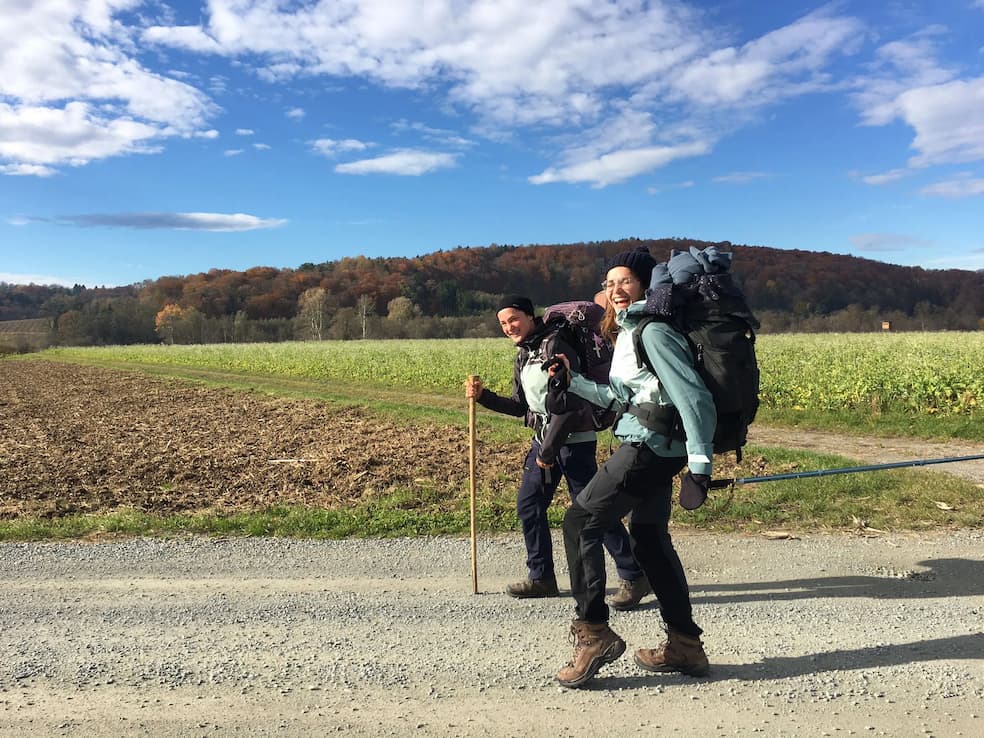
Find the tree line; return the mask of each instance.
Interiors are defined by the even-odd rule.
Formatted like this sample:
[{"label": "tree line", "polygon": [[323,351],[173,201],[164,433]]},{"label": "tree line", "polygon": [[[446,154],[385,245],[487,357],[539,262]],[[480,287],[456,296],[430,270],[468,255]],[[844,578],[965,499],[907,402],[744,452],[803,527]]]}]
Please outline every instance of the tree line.
[{"label": "tree line", "polygon": [[300,339],[433,338],[499,335],[492,313],[503,293],[527,293],[539,306],[594,295],[607,261],[614,253],[645,244],[658,260],[668,259],[673,249],[714,246],[734,252],[733,270],[765,332],[878,331],[887,320],[894,330],[978,330],[984,318],[984,272],[904,267],[846,255],[671,238],[632,240],[547,245],[460,247],[416,257],[356,257],[286,269],[259,266],[242,271],[216,269],[192,275],[162,277],[123,287],[98,288],[0,284],[0,320],[48,318],[53,343],[72,345],[178,342],[273,341]]}]

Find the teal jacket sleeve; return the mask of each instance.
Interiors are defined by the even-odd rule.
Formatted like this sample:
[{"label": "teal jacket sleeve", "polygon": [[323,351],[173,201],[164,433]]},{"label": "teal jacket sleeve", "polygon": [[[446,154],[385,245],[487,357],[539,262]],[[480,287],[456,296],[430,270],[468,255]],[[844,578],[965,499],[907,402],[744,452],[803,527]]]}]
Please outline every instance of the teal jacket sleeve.
[{"label": "teal jacket sleeve", "polygon": [[609,407],[614,402],[621,401],[609,385],[599,384],[580,374],[572,371],[571,378],[570,391],[594,405],[603,408]]},{"label": "teal jacket sleeve", "polygon": [[694,366],[691,351],[683,335],[664,325],[653,323],[643,328],[642,341],[646,353],[656,370],[662,393],[680,414],[687,438],[688,467],[692,473],[711,475],[713,458],[713,440],[716,424],[716,410],[710,393]]}]

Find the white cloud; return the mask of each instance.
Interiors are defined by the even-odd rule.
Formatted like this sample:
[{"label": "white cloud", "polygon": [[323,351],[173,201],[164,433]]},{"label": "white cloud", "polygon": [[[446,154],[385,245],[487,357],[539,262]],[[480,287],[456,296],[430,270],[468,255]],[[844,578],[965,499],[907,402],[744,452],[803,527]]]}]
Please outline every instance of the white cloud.
[{"label": "white cloud", "polygon": [[192,212],[187,213],[146,212],[142,213],[92,214],[59,216],[53,220],[61,224],[85,227],[124,227],[140,229],[194,230],[222,232],[232,231],[237,232],[278,227],[287,223],[286,219],[265,218],[239,213],[232,214]]},{"label": "white cloud", "polygon": [[938,182],[920,189],[921,194],[942,197],[950,199],[958,199],[984,195],[984,179],[964,178]]},{"label": "white cloud", "polygon": [[417,176],[441,169],[453,167],[456,163],[456,155],[445,153],[431,152],[416,150],[400,150],[375,158],[355,161],[337,165],[333,171],[342,174],[390,174],[406,176]]},{"label": "white cloud", "polygon": [[899,251],[914,247],[922,248],[932,246],[934,242],[906,235],[882,233],[866,233],[854,235],[849,238],[850,243],[860,251],[867,252]]},{"label": "white cloud", "polygon": [[19,227],[28,225],[33,221],[29,218],[18,216],[12,216],[5,221],[9,225]]},{"label": "white cloud", "polygon": [[10,176],[30,176],[47,177],[52,176],[57,173],[55,169],[42,165],[21,163],[19,164],[7,164],[9,165],[0,164],[0,174],[4,174]]},{"label": "white cloud", "polygon": [[350,139],[338,140],[327,138],[323,138],[309,142],[313,150],[319,154],[328,157],[335,157],[339,152],[358,151],[364,150],[372,145],[355,139]]},{"label": "white cloud", "polygon": [[[530,182],[588,182],[601,187],[664,166],[666,152],[700,152],[672,154],[670,159],[701,154],[769,106],[801,94],[834,89],[840,84],[833,71],[841,57],[857,52],[868,29],[834,3],[760,36],[739,42],[731,29],[713,27],[714,15],[673,0],[541,0],[434,0],[412,3],[372,0],[281,2],[274,0],[211,0],[203,5],[201,25],[174,25],[175,12],[163,5],[152,7],[158,16],[148,28],[143,0],[51,0],[24,5],[0,31],[0,94],[9,124],[40,108],[65,116],[70,105],[83,104],[86,128],[50,129],[43,136],[5,135],[0,114],[0,165],[6,173],[81,164],[108,156],[159,151],[167,137],[217,137],[203,128],[220,110],[206,93],[192,86],[188,72],[155,73],[142,66],[146,46],[223,57],[273,83],[317,76],[360,81],[438,96],[448,112],[466,113],[470,132],[503,141],[524,127],[540,138],[534,145],[553,163]],[[978,106],[949,97],[956,73],[935,62],[935,48],[942,29],[932,25],[912,37],[882,45],[868,78],[852,81],[864,123],[878,126],[900,118],[916,130],[914,167],[978,157],[978,128],[926,110],[938,94],[952,103],[947,114],[980,121]],[[436,147],[463,150],[473,142],[452,131],[401,121],[404,130],[416,132]],[[340,166],[357,169],[392,166],[413,170],[405,151]],[[233,88],[229,77],[212,73],[203,84],[217,95]],[[283,103],[287,118],[302,121],[306,110]],[[236,129],[236,135],[252,135],[252,129]]]},{"label": "white cloud", "polygon": [[258,142],[251,144],[255,150],[268,150],[272,147],[270,145],[263,143]]},{"label": "white cloud", "polygon": [[908,90],[897,98],[898,115],[914,128],[916,135],[912,145],[921,153],[911,159],[910,164],[917,167],[946,163],[958,163],[984,160],[984,76],[975,79],[954,81],[939,85]]},{"label": "white cloud", "polygon": [[152,27],[143,31],[142,37],[145,42],[165,44],[201,53],[222,53],[221,44],[203,32],[201,28],[196,26],[173,26],[171,27]]},{"label": "white cloud", "polygon": [[45,174],[58,164],[81,165],[90,161],[122,154],[159,151],[159,143],[149,142],[176,135],[192,135],[218,110],[205,94],[180,80],[149,71],[136,59],[131,30],[114,17],[141,4],[138,0],[103,0],[85,3],[51,0],[44,2],[22,2],[4,12],[4,23],[0,25],[0,148],[0,162],[7,173],[19,171]]},{"label": "white cloud", "polygon": [[540,174],[528,178],[532,184],[589,182],[597,188],[620,182],[643,173],[659,168],[677,159],[702,155],[708,152],[709,146],[702,142],[676,146],[662,146],[634,149],[626,149],[606,154],[596,159],[582,162],[558,168],[549,168]]},{"label": "white cloud", "polygon": [[85,102],[70,102],[64,108],[27,106],[13,106],[0,102],[0,159],[12,162],[15,167],[39,167],[36,173],[45,175],[51,167],[65,164],[79,166],[93,160],[130,153],[145,153],[159,150],[156,140],[174,134],[169,130],[153,124],[140,122],[124,117],[106,117]]},{"label": "white cloud", "polygon": [[[907,161],[910,168],[920,168],[942,164],[970,162],[984,160],[984,77],[956,79],[957,70],[941,65],[937,60],[937,38],[945,31],[938,27],[931,27],[911,38],[886,44],[879,48],[876,67],[872,75],[856,82],[859,90],[854,96],[865,125],[880,126],[900,120],[912,128],[915,134],[911,147],[918,153]],[[892,179],[875,179],[872,183],[879,184]],[[901,170],[894,170],[888,175],[893,175]]]},{"label": "white cloud", "polygon": [[243,128],[236,128],[235,134],[239,136],[252,136],[255,132],[251,129]]},{"label": "white cloud", "polygon": [[[261,0],[213,0],[200,28],[158,26],[144,32],[144,41],[260,61],[256,73],[266,80],[282,82],[298,76],[355,77],[386,87],[445,92],[450,105],[474,114],[473,129],[490,138],[504,139],[516,128],[554,126],[575,133],[562,142],[557,165],[538,177],[538,181],[553,181],[558,172],[591,169],[591,164],[619,152],[680,147],[698,140],[709,146],[744,121],[728,111],[745,111],[832,85],[827,68],[835,57],[855,51],[865,30],[859,20],[824,9],[737,47],[707,26],[708,15],[671,0],[612,0],[605,2],[554,0],[533,3],[516,0],[408,3],[374,0],[345,3],[282,4]],[[613,130],[634,116],[639,121],[659,115],[659,126],[618,134]],[[471,142],[463,137],[441,141],[442,145],[464,146]],[[435,137],[444,133],[420,127],[419,133]],[[610,130],[608,143],[599,129]]]},{"label": "white cloud", "polygon": [[223,152],[224,156],[229,157],[237,156],[243,153],[245,151],[242,149],[230,149]]}]

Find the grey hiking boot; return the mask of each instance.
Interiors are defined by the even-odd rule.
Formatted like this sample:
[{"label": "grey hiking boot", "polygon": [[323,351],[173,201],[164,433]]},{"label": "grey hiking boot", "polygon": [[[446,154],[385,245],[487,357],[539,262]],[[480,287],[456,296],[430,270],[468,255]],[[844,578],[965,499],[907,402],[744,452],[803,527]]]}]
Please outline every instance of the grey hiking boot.
[{"label": "grey hiking boot", "polygon": [[643,598],[648,594],[652,593],[652,589],[647,578],[643,576],[634,580],[620,580],[620,586],[617,593],[608,598],[607,603],[611,608],[618,610],[631,610],[638,606]]},{"label": "grey hiking boot", "polygon": [[616,660],[624,653],[626,646],[624,640],[609,627],[607,623],[591,623],[581,620],[573,620],[571,627],[571,635],[575,645],[574,653],[569,663],[557,673],[556,678],[562,686],[570,688],[580,687],[594,676],[601,667]]},{"label": "grey hiking boot", "polygon": [[520,582],[509,584],[506,588],[506,593],[511,596],[517,598],[534,598],[555,597],[559,596],[559,592],[556,579],[543,579],[537,580],[527,579]]},{"label": "grey hiking boot", "polygon": [[656,672],[678,671],[691,676],[705,676],[709,670],[709,662],[699,637],[686,635],[671,629],[667,631],[667,639],[656,649],[639,649],[634,656],[636,664],[647,671]]}]

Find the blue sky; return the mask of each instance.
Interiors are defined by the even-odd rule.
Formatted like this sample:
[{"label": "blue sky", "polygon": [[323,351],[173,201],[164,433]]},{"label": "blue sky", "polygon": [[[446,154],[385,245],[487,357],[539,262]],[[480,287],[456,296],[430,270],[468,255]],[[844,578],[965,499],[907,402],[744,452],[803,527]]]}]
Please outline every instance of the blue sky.
[{"label": "blue sky", "polygon": [[673,2],[630,0],[173,0],[0,0],[0,282],[117,285],[217,268],[293,267],[351,256],[412,256],[456,247],[674,236],[840,253],[926,268],[984,269],[984,0],[841,2]]}]

